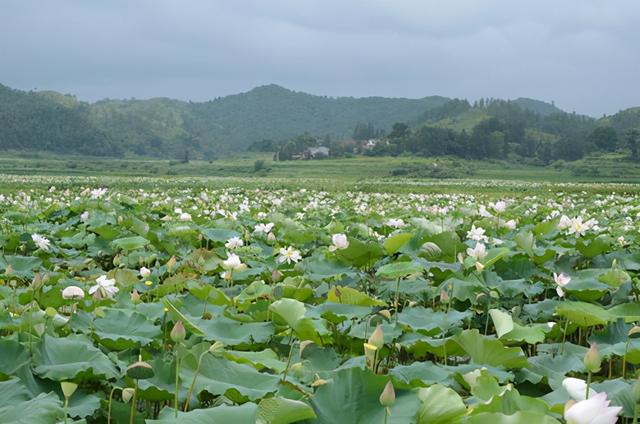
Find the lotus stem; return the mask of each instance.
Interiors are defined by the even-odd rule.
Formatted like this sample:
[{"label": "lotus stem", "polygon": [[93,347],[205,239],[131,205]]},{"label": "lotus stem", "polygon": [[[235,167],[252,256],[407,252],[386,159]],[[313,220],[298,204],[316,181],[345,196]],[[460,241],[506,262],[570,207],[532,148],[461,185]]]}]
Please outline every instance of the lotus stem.
[{"label": "lotus stem", "polygon": [[131,401],[131,406],[130,413],[129,424],[133,424],[134,422],[136,406],[136,398],[138,383],[137,385],[137,380],[134,380],[134,390],[133,395]]},{"label": "lotus stem", "polygon": [[194,389],[197,377],[198,374],[201,366],[201,362],[203,358],[209,351],[207,350],[200,355],[198,360],[197,367],[195,371],[194,376],[191,383],[189,388],[187,394],[183,410],[185,412],[189,411],[188,410],[189,405],[191,396]]}]

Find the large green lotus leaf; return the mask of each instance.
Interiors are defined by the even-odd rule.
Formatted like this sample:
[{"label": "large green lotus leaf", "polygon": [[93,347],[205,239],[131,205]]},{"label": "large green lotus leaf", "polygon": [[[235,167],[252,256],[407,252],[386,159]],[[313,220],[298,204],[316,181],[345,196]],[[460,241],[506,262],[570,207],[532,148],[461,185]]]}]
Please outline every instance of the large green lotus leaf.
[{"label": "large green lotus leaf", "polygon": [[412,386],[425,386],[437,383],[441,383],[450,385],[452,381],[451,371],[443,366],[428,361],[416,362],[409,365],[397,365],[388,372],[396,380]]},{"label": "large green lotus leaf", "polygon": [[198,336],[203,336],[204,334],[202,330],[186,316],[167,298],[165,297],[163,301],[164,306],[172,313],[176,321],[181,320],[186,329],[194,334]]},{"label": "large green lotus leaf", "polygon": [[527,365],[527,359],[522,350],[517,347],[506,347],[498,340],[481,335],[478,330],[466,330],[453,338],[471,358],[472,361],[477,364],[484,364],[496,366],[503,366],[507,368],[520,368]]},{"label": "large green lotus leaf", "polygon": [[511,315],[503,311],[496,309],[490,309],[489,313],[492,319],[496,332],[497,337],[500,338],[504,335],[510,332],[514,329],[514,323]]},{"label": "large green lotus leaf", "polygon": [[93,394],[78,390],[73,395],[69,401],[69,406],[68,413],[70,417],[83,418],[93,415],[100,407],[101,398]]},{"label": "large green lotus leaf", "polygon": [[548,324],[540,324],[524,326],[514,323],[512,330],[500,337],[503,340],[510,342],[523,342],[529,344],[536,344],[544,342],[545,338],[545,328]]},{"label": "large green lotus leaf", "polygon": [[487,268],[504,258],[510,253],[509,249],[505,247],[500,247],[498,248],[493,248],[488,250],[486,256],[480,261],[483,266]]},{"label": "large green lotus leaf", "polygon": [[361,319],[372,313],[371,307],[325,302],[313,308],[309,308],[307,312],[307,316],[312,317],[321,317],[335,323],[339,323],[345,320]]},{"label": "large green lotus leaf", "polygon": [[440,289],[445,290],[449,293],[452,298],[462,301],[469,301],[474,302],[478,294],[482,292],[485,286],[475,278],[468,277],[468,280],[454,277],[446,280],[440,285]]},{"label": "large green lotus leaf", "polygon": [[427,308],[419,307],[406,308],[401,312],[397,314],[397,319],[398,323],[409,327],[415,331],[419,331],[425,334],[433,335],[460,326],[464,320],[470,318],[473,314],[469,311],[460,312],[452,309],[446,312],[438,311],[434,312],[431,308]]},{"label": "large green lotus leaf", "polygon": [[418,390],[418,396],[421,402],[417,417],[417,424],[445,424],[459,422],[467,410],[462,398],[453,390],[438,384],[436,384],[428,388]]},{"label": "large green lotus leaf", "polygon": [[310,419],[316,418],[314,411],[307,403],[298,400],[294,400],[282,397],[266,398],[261,400],[258,406],[258,414],[256,424],[288,424]]},{"label": "large green lotus leaf", "polygon": [[146,420],[147,424],[211,424],[256,424],[258,406],[254,403],[246,403],[239,406],[231,406],[223,405],[211,408],[203,409],[197,409],[187,412],[178,412],[178,419],[175,418],[175,411],[168,407],[163,409],[156,420]]},{"label": "large green lotus leaf", "polygon": [[30,356],[28,350],[22,345],[16,341],[7,339],[0,339],[0,375],[9,376],[14,375],[16,371],[26,365],[30,364]]},{"label": "large green lotus leaf", "polygon": [[[211,355],[205,355],[202,359],[200,370],[197,377],[195,387],[195,393],[206,391],[213,395],[223,395],[237,402],[259,399],[277,390],[280,378],[275,375],[258,372],[253,366],[241,364]],[[180,370],[181,381],[192,381],[197,365],[197,358],[193,355],[189,355],[184,360]]]},{"label": "large green lotus leaf", "polygon": [[333,286],[327,294],[327,301],[329,302],[362,306],[386,306],[385,302],[381,300],[373,298],[362,292],[350,287]]},{"label": "large green lotus leaf", "polygon": [[211,342],[220,341],[230,346],[235,346],[243,344],[263,343],[269,340],[274,334],[274,327],[272,323],[267,322],[244,323],[221,316],[217,316],[210,320],[199,320],[195,321],[198,326],[202,330],[204,339]]},{"label": "large green lotus leaf", "polygon": [[417,333],[404,333],[397,342],[401,345],[416,357],[421,357],[428,353],[429,353],[442,357],[454,355],[463,355],[464,351],[454,339],[453,337],[437,338]]},{"label": "large green lotus leaf", "polygon": [[592,258],[606,252],[610,249],[611,237],[607,236],[600,236],[592,240],[580,239],[576,240],[576,249],[586,257],[588,258]]},{"label": "large green lotus leaf", "polygon": [[394,254],[410,241],[414,234],[404,232],[400,232],[393,235],[389,237],[384,241],[383,246],[388,253],[389,254]]},{"label": "large green lotus leaf", "polygon": [[106,309],[103,316],[94,320],[94,330],[103,345],[113,350],[121,350],[134,347],[147,345],[152,342],[154,338],[161,336],[160,328],[156,326],[143,315],[132,310],[112,309]]},{"label": "large green lotus leaf", "polygon": [[25,401],[16,402],[0,407],[0,422],[4,423],[19,424],[50,423],[55,423],[64,416],[61,402],[56,394],[52,392],[47,394],[42,393],[35,397]]},{"label": "large green lotus leaf", "polygon": [[130,237],[120,238],[112,241],[112,244],[115,248],[124,250],[125,251],[129,251],[144,248],[148,243],[149,245],[149,240],[143,237],[139,236],[132,236]]},{"label": "large green lotus leaf", "polygon": [[470,416],[465,421],[466,424],[484,424],[488,423],[495,424],[559,424],[561,422],[552,417],[538,412],[524,411],[520,411],[510,415],[492,412],[484,412]]},{"label": "large green lotus leaf", "polygon": [[[402,329],[394,322],[381,321],[381,326],[383,333],[384,343],[391,343],[397,339],[402,335]],[[348,334],[350,337],[360,339],[366,341],[371,335],[375,328],[374,326],[365,321],[352,326]]]},{"label": "large green lotus leaf", "polygon": [[352,237],[349,241],[349,246],[345,249],[337,251],[336,253],[338,257],[356,267],[371,266],[376,261],[384,255],[383,249],[379,244],[371,242],[363,242]]},{"label": "large green lotus leaf", "polygon": [[21,382],[18,378],[13,378],[9,380],[0,382],[0,409],[20,402],[27,401],[32,397],[28,389]]},{"label": "large green lotus leaf", "polygon": [[306,309],[305,304],[294,299],[289,299],[285,298],[277,301],[269,305],[269,311],[273,312],[275,322],[278,322],[277,316],[296,332],[300,340],[310,340],[322,344],[321,336],[328,334],[328,330],[321,325],[321,320],[305,317]]},{"label": "large green lotus leaf", "polygon": [[459,237],[455,231],[445,231],[428,238],[423,241],[429,241],[435,243],[449,259],[453,262],[456,256],[459,252],[463,252],[466,248],[466,245],[461,242]]},{"label": "large green lotus leaf", "polygon": [[173,399],[175,391],[175,360],[171,361],[166,360],[162,356],[158,355],[150,364],[154,372],[153,378],[138,380],[138,395],[140,399],[156,401],[163,401]]},{"label": "large green lotus leaf", "polygon": [[30,278],[34,275],[33,271],[39,269],[42,265],[42,260],[36,257],[7,255],[0,255],[0,269],[4,271],[11,264],[13,274],[20,277]]},{"label": "large green lotus leaf", "polygon": [[630,302],[617,305],[611,308],[607,311],[613,320],[617,319],[622,318],[627,322],[632,322],[640,320],[640,302]]},{"label": "large green lotus leaf", "polygon": [[571,322],[583,327],[588,327],[598,325],[606,325],[612,318],[610,313],[599,305],[584,302],[570,301],[565,301],[560,303],[556,309],[556,315],[568,318]]},{"label": "large green lotus leaf", "polygon": [[377,270],[376,275],[382,278],[389,279],[396,279],[406,277],[412,274],[418,274],[422,272],[424,268],[421,264],[413,261],[405,261],[403,262],[396,262],[384,265]]},{"label": "large green lotus leaf", "polygon": [[42,377],[58,381],[70,380],[81,374],[85,375],[102,376],[110,379],[119,377],[119,373],[106,355],[92,344],[86,337],[73,335],[62,338],[57,338],[45,334],[34,353],[34,372]]},{"label": "large green lotus leaf", "polygon": [[328,259],[318,256],[314,256],[304,260],[300,265],[300,269],[309,280],[318,281],[339,277],[345,275],[354,275],[354,270],[345,264],[336,260]]},{"label": "large green lotus leaf", "polygon": [[513,414],[519,411],[536,412],[543,414],[548,413],[549,408],[543,400],[527,396],[520,395],[516,389],[509,388],[500,395],[496,395],[492,396],[485,401],[474,408],[474,414],[484,412],[497,412],[509,415]]},{"label": "large green lotus leaf", "polygon": [[201,230],[202,235],[205,239],[216,242],[221,242],[223,243],[230,239],[234,237],[241,237],[240,233],[234,230],[222,228],[206,228]]},{"label": "large green lotus leaf", "polygon": [[539,354],[528,358],[529,365],[527,369],[530,373],[527,379],[532,382],[537,384],[543,377],[546,378],[551,386],[560,386],[562,381],[568,373],[584,372],[584,367],[583,358],[587,350],[585,347],[579,346],[566,342],[563,349],[561,345],[554,345],[553,353],[547,353],[543,351],[544,345],[539,345],[538,350]]},{"label": "large green lotus leaf", "polygon": [[628,273],[623,270],[619,268],[614,268],[599,276],[598,280],[611,286],[615,288],[619,287],[626,282],[632,281]]},{"label": "large green lotus leaf", "polygon": [[[369,370],[365,370],[358,368],[349,368],[340,370],[334,373],[327,383],[317,388],[315,393],[311,398],[311,403],[318,418],[312,423],[321,424],[357,424],[384,423],[384,407],[380,404],[379,399],[384,387],[389,380],[386,376],[372,374]],[[391,408],[391,413],[388,418],[388,424],[411,424],[416,422],[416,416],[419,406],[419,401],[415,392],[400,390],[396,389],[396,399]]]},{"label": "large green lotus leaf", "polygon": [[276,353],[270,349],[265,349],[261,351],[242,351],[228,350],[224,352],[224,357],[230,360],[240,363],[248,364],[260,371],[265,368],[271,369],[277,373],[281,373],[285,370],[286,366],[285,362],[281,361]]}]

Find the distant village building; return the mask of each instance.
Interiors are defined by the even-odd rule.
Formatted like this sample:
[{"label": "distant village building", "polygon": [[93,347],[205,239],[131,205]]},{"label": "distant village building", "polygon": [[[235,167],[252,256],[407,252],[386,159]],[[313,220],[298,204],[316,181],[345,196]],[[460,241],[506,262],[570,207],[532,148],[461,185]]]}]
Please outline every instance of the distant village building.
[{"label": "distant village building", "polygon": [[317,147],[310,147],[304,150],[300,156],[300,159],[315,159],[328,158],[330,151],[328,147],[322,146]]},{"label": "distant village building", "polygon": [[364,143],[363,148],[366,150],[371,150],[378,144],[379,140],[377,139],[369,139]]}]

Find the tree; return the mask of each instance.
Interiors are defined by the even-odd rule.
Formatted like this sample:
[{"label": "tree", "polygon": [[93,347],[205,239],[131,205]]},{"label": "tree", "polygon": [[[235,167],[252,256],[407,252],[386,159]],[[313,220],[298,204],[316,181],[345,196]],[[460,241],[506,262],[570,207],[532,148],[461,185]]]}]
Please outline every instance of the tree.
[{"label": "tree", "polygon": [[610,152],[615,150],[618,144],[618,140],[617,133],[613,127],[609,126],[598,126],[590,133],[587,139],[588,142],[593,144],[598,150]]},{"label": "tree", "polygon": [[640,138],[640,130],[635,128],[629,129],[626,133],[626,145],[630,148],[631,152],[631,156],[634,160],[638,160],[638,142]]},{"label": "tree", "polygon": [[393,139],[402,138],[410,134],[409,126],[405,123],[402,123],[398,122],[393,124],[391,133],[387,136],[391,139]]}]

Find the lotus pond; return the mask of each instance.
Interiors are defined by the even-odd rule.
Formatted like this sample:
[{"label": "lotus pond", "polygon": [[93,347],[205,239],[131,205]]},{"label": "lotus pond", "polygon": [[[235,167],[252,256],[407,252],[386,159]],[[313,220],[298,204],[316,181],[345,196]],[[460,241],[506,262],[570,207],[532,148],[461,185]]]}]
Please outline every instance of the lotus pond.
[{"label": "lotus pond", "polygon": [[262,189],[246,186],[219,188],[181,184],[110,185],[95,178],[84,183],[64,181],[52,188],[44,180],[24,189],[16,182],[0,196],[0,423],[237,423],[241,424],[466,423],[595,423],[634,422],[640,395],[637,370],[640,363],[639,234],[640,198],[634,190],[611,193],[565,189],[560,185],[532,194],[511,191],[465,192],[464,185],[444,193],[411,193],[411,185],[400,193],[350,190],[320,191],[312,188]]}]

